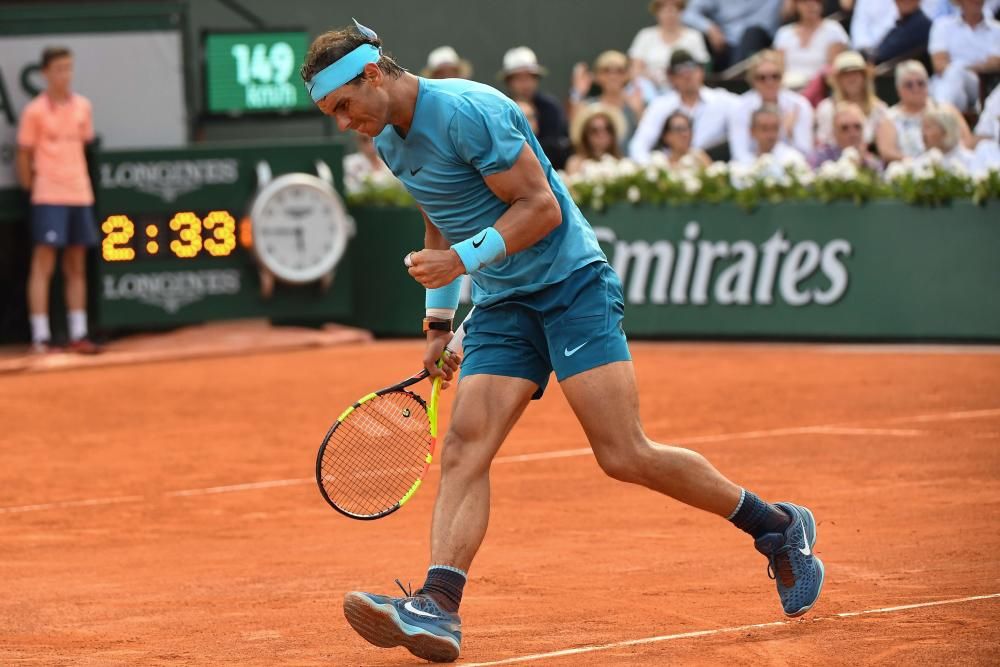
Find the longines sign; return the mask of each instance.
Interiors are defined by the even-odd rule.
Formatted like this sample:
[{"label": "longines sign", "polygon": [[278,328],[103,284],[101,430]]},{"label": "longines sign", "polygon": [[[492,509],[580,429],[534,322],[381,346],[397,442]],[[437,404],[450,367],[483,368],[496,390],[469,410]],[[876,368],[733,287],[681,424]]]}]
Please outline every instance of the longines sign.
[{"label": "longines sign", "polygon": [[235,269],[218,270],[177,271],[150,273],[127,273],[116,276],[108,275],[103,277],[103,299],[107,301],[135,301],[159,308],[170,314],[176,313],[184,307],[209,297],[235,295],[239,293],[241,288],[241,280],[240,271]]},{"label": "longines sign", "polygon": [[239,161],[235,159],[185,159],[138,162],[122,162],[115,164],[102,164],[100,168],[100,185],[103,190],[131,189],[158,197],[169,204],[181,196],[195,191],[205,186],[216,185],[230,185],[239,181]]}]

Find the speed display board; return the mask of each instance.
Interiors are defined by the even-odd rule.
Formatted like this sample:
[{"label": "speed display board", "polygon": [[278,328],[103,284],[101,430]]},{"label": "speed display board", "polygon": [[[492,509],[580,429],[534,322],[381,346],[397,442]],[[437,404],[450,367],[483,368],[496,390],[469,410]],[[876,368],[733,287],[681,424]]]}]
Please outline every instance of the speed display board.
[{"label": "speed display board", "polygon": [[299,68],[308,50],[309,40],[307,32],[290,31],[286,32],[206,33],[203,44],[206,109],[209,114],[284,113],[312,110],[313,106],[299,75]]}]

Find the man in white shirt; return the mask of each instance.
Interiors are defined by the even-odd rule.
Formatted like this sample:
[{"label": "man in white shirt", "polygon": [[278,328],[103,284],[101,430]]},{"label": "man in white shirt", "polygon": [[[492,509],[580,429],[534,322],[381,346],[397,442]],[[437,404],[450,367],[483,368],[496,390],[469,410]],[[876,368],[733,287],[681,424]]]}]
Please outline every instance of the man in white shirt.
[{"label": "man in white shirt", "polygon": [[757,54],[751,64],[749,79],[753,88],[735,100],[728,124],[729,147],[732,159],[741,162],[752,160],[757,151],[750,131],[752,114],[765,104],[776,104],[782,115],[780,139],[804,154],[810,154],[814,148],[813,120],[814,114],[812,106],[807,99],[797,93],[782,87],[783,70],[781,56],[773,51],[764,51]]},{"label": "man in white shirt", "polygon": [[865,52],[874,51],[893,27],[900,16],[894,0],[855,0],[850,25],[851,44],[855,50]]},{"label": "man in white shirt", "polygon": [[935,73],[931,83],[932,96],[938,101],[951,103],[963,112],[973,109],[978,98],[979,88],[978,73],[1000,70],[1000,23],[984,14],[984,0],[955,0],[962,12],[958,15],[941,17],[935,20],[930,31],[928,50],[931,55]]},{"label": "man in white shirt", "polygon": [[762,156],[769,155],[773,158],[775,167],[783,170],[787,166],[793,164],[806,164],[806,160],[800,151],[779,141],[782,121],[781,111],[776,105],[766,104],[752,113],[751,118],[750,132],[757,152],[745,155],[737,161],[747,166],[752,165]]},{"label": "man in white shirt", "polygon": [[980,164],[987,168],[1000,168],[1000,86],[997,86],[987,98],[978,122],[975,128],[975,140],[976,144],[975,153]]},{"label": "man in white shirt", "polygon": [[668,75],[673,90],[655,98],[646,109],[628,147],[629,158],[639,163],[646,163],[661,140],[665,123],[668,117],[677,110],[681,110],[692,119],[692,146],[703,150],[712,148],[725,142],[727,137],[727,121],[735,96],[727,91],[705,87],[703,65],[688,52],[679,48],[671,56]]}]

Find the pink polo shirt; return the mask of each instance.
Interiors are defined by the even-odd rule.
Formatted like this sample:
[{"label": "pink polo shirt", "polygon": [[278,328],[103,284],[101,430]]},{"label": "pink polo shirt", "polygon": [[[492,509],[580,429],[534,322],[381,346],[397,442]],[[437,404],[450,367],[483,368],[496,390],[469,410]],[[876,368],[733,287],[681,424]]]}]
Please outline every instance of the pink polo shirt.
[{"label": "pink polo shirt", "polygon": [[94,134],[91,102],[82,96],[72,93],[67,101],[54,102],[47,93],[41,93],[24,108],[17,136],[18,146],[32,150],[34,175],[31,199],[33,204],[86,206],[94,204],[94,196],[88,173],[84,152],[84,144],[93,140]]}]

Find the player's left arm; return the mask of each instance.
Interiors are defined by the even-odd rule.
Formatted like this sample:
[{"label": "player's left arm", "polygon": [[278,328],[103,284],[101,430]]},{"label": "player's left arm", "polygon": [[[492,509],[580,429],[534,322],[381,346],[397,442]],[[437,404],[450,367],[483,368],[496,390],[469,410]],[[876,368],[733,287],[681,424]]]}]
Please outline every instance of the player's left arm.
[{"label": "player's left arm", "polygon": [[[494,194],[508,205],[508,209],[494,224],[495,230],[503,237],[507,257],[534,245],[562,223],[562,212],[537,157],[525,142],[516,160],[509,170],[485,176],[484,181]],[[412,265],[408,272],[425,287],[434,288],[446,285],[466,272],[466,267],[455,249],[442,250],[426,249],[411,255]]]}]

